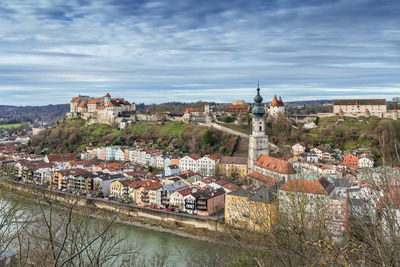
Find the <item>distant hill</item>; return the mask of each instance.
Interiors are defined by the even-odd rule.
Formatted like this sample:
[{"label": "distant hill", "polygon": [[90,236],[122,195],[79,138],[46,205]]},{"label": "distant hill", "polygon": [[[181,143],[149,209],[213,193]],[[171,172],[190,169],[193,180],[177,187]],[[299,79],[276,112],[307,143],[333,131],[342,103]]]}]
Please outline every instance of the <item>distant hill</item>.
[{"label": "distant hill", "polygon": [[0,105],[0,124],[8,124],[28,122],[30,123],[41,122],[52,122],[65,115],[65,113],[69,111],[69,104],[61,104],[57,105],[37,106],[16,106]]}]

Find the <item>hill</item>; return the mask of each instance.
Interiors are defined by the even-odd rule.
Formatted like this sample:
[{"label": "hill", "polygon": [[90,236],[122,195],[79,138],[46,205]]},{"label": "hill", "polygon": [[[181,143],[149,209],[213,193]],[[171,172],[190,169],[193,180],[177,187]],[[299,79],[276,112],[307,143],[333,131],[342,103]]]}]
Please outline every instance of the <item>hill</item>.
[{"label": "hill", "polygon": [[65,113],[69,111],[69,104],[60,104],[58,105],[36,106],[16,106],[0,105],[0,125],[9,124],[13,124],[22,123],[29,122],[27,123],[44,122],[53,122],[57,119],[65,115]]},{"label": "hill", "polygon": [[129,146],[140,146],[162,150],[166,153],[180,154],[191,153],[205,154],[218,153],[225,155],[231,154],[237,141],[237,137],[214,129],[187,124],[180,122],[169,122],[163,123],[143,122],[132,125],[122,130],[117,129],[105,124],[97,124],[86,126],[86,122],[82,119],[68,120],[64,119],[58,123],[56,127],[48,130],[33,138],[31,142],[31,151],[39,154],[47,152],[52,153],[62,153],[69,152],[78,153],[84,151],[88,145],[95,147],[112,145]]},{"label": "hill", "polygon": [[340,149],[343,151],[354,151],[366,148],[370,148],[373,155],[378,164],[382,164],[382,158],[385,158],[386,164],[390,165],[394,164],[398,165],[400,163],[397,153],[399,153],[400,127],[400,120],[385,119],[374,117],[344,118],[336,117],[318,118],[318,127],[310,130],[306,130],[300,127],[296,129],[292,126],[288,127],[287,139],[290,144],[301,141],[311,145],[324,145]]}]

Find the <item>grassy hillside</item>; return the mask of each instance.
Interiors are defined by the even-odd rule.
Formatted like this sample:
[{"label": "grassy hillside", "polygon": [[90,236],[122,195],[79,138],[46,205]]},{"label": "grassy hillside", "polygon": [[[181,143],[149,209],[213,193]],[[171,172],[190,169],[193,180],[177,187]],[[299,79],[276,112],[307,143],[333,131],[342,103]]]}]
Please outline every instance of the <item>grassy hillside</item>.
[{"label": "grassy hillside", "polygon": [[17,128],[23,126],[25,124],[29,126],[30,127],[34,126],[32,125],[34,124],[22,123],[15,123],[11,124],[6,124],[0,125],[0,129],[4,129]]},{"label": "grassy hillside", "polygon": [[77,120],[65,120],[61,122],[54,128],[42,133],[34,138],[31,143],[32,150],[36,153],[42,153],[47,152],[54,153],[73,152],[77,153],[85,150],[87,146],[92,146],[96,147],[110,145],[133,146],[137,145],[140,146],[151,147],[176,154],[185,153],[197,153],[201,154],[212,153],[220,153],[226,155],[232,153],[237,137],[212,129],[192,125],[179,122],[153,123],[148,123],[144,122],[135,124],[122,130],[117,129],[105,124],[98,124],[87,126],[84,120],[79,119]]},{"label": "grassy hillside", "polygon": [[291,144],[297,141],[303,141],[309,144],[319,145],[320,144],[330,146],[333,148],[338,148],[344,151],[356,150],[360,148],[364,148],[371,147],[375,159],[382,164],[382,156],[384,156],[387,164],[400,165],[396,152],[400,153],[399,149],[400,131],[400,120],[383,119],[375,117],[344,118],[336,117],[320,118],[317,129],[306,130],[300,129],[291,131],[289,139]]}]

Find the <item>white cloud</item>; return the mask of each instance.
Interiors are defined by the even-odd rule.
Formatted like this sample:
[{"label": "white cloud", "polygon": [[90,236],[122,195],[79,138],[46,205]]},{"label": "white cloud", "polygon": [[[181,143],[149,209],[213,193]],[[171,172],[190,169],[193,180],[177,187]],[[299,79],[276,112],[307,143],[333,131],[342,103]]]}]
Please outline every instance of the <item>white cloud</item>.
[{"label": "white cloud", "polygon": [[[400,7],[395,1],[390,5],[378,5],[372,1],[343,1],[314,5],[303,4],[297,1],[270,2],[260,1],[145,1],[76,1],[24,0],[18,1],[3,1],[4,10],[0,8],[0,90],[3,95],[3,104],[41,104],[68,102],[70,96],[83,92],[95,94],[107,87],[112,95],[129,96],[136,102],[148,102],[211,100],[228,103],[237,98],[252,99],[257,80],[261,80],[267,98],[274,94],[269,91],[279,90],[281,95],[290,101],[300,98],[315,99],[354,95],[373,96],[380,95],[390,97],[399,93],[400,53],[400,18],[393,12]],[[25,92],[26,100],[14,92]],[[49,94],[47,88],[59,93]]]}]

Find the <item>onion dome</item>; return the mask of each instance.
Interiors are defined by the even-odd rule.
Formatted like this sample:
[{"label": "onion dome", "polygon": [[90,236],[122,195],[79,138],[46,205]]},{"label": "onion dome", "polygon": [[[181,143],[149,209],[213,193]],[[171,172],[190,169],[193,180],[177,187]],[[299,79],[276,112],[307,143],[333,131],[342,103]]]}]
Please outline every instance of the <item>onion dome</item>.
[{"label": "onion dome", "polygon": [[111,97],[109,93],[108,93],[104,96],[107,97]]},{"label": "onion dome", "polygon": [[265,112],[265,110],[263,104],[262,105],[263,98],[260,94],[260,89],[258,86],[257,90],[257,94],[254,98],[255,103],[252,109],[252,114],[256,117],[261,118],[264,116]]}]

